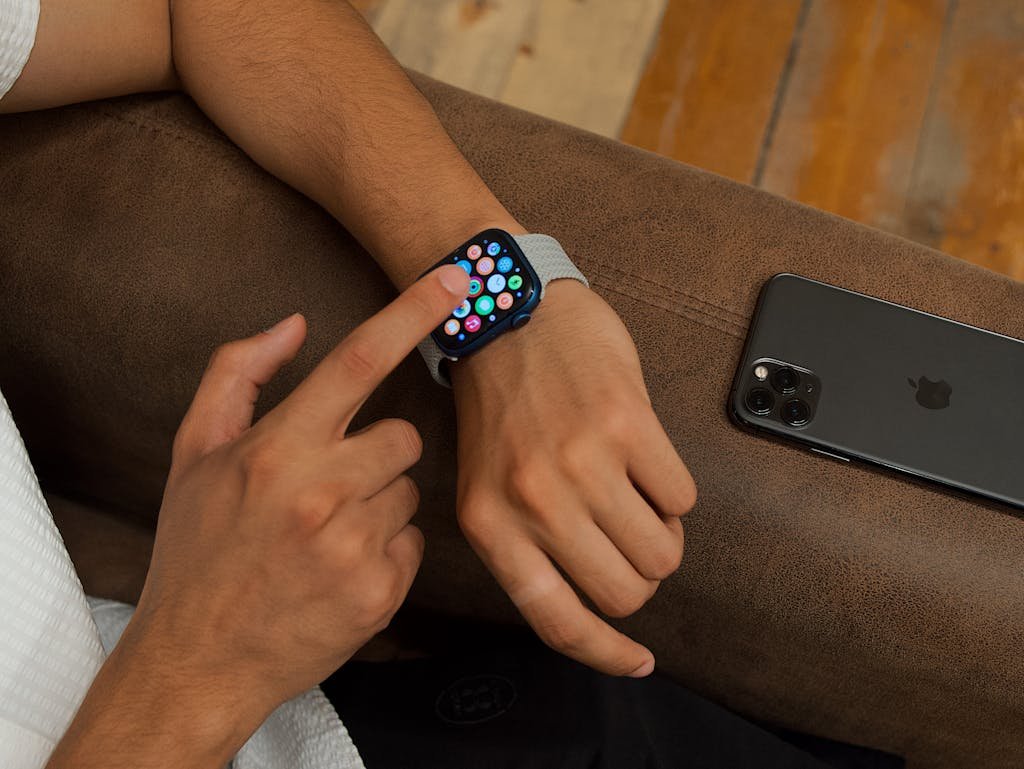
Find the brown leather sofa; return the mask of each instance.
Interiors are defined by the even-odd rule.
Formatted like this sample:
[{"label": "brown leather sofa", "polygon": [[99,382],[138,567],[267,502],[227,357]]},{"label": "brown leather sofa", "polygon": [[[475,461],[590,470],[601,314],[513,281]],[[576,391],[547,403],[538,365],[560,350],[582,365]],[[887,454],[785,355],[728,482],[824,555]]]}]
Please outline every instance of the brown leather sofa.
[{"label": "brown leather sofa", "polygon": [[[921,246],[596,136],[417,78],[457,143],[496,193],[528,228],[557,235],[637,339],[655,407],[697,480],[700,500],[688,519],[685,564],[641,612],[621,624],[652,647],[663,672],[743,714],[802,731],[897,752],[915,769],[1024,767],[1024,523],[1019,516],[868,469],[845,465],[743,434],[728,421],[724,404],[758,289],[772,273],[795,272],[1018,337],[1024,336],[1024,286]],[[255,166],[180,95],[153,95],[0,119],[0,329],[0,385],[12,408],[87,591],[132,600],[142,584],[172,438],[211,350],[219,342],[249,334],[292,311],[305,312],[312,332],[303,354],[265,393],[263,409],[280,399],[339,338],[393,295],[386,278],[347,233],[323,211]],[[410,600],[422,608],[498,620],[515,619],[514,609],[464,543],[453,514],[454,415],[449,396],[432,383],[420,361],[412,356],[370,401],[361,420],[403,415],[418,424],[428,447],[415,476],[424,494],[420,522],[429,541],[426,559]]]}]

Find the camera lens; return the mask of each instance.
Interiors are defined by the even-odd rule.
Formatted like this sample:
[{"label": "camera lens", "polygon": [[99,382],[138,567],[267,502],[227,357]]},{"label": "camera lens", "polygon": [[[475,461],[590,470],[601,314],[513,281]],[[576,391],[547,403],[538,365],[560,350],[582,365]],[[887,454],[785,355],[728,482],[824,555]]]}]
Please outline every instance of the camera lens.
[{"label": "camera lens", "polygon": [[768,389],[764,388],[754,388],[747,392],[745,403],[748,409],[752,412],[759,415],[766,415],[770,413],[774,405],[774,397]]},{"label": "camera lens", "polygon": [[772,383],[776,390],[783,394],[789,394],[795,392],[800,383],[800,378],[798,373],[793,369],[789,367],[783,367],[776,370],[772,375]]},{"label": "camera lens", "polygon": [[810,417],[810,410],[807,403],[799,399],[791,399],[783,404],[780,415],[783,421],[792,426],[801,426],[807,423]]}]

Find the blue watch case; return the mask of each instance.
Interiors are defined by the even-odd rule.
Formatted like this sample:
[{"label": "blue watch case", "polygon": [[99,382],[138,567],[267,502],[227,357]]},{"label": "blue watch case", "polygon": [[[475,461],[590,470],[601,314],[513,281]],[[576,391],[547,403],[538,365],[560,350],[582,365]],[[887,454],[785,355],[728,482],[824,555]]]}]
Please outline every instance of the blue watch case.
[{"label": "blue watch case", "polygon": [[424,273],[447,264],[457,264],[471,276],[470,295],[430,335],[444,355],[452,361],[477,351],[508,330],[520,327],[526,323],[540,300],[541,286],[538,276],[512,235],[495,228],[482,231],[464,243]]}]

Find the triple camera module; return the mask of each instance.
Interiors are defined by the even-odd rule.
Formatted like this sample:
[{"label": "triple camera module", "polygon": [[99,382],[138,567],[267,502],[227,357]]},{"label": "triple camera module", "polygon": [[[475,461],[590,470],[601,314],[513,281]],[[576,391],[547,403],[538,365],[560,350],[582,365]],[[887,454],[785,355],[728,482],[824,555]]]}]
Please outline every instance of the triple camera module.
[{"label": "triple camera module", "polygon": [[763,359],[754,362],[748,371],[744,404],[751,413],[758,416],[780,420],[790,427],[798,428],[806,426],[813,418],[820,394],[820,381],[816,375],[805,369],[777,360]]}]

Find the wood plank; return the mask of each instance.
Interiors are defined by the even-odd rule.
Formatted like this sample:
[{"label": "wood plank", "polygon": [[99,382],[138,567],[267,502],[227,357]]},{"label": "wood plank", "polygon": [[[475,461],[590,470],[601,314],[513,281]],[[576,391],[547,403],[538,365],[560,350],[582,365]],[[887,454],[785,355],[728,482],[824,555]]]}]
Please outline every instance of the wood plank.
[{"label": "wood plank", "polygon": [[1017,0],[960,0],[954,13],[937,80],[936,94],[927,117],[920,155],[908,205],[908,235],[960,257],[1024,281],[1024,4]]},{"label": "wood plank", "polygon": [[505,85],[520,45],[536,15],[542,0],[387,0],[376,12],[373,22],[374,29],[398,60],[405,66],[462,88],[493,98],[498,97]]},{"label": "wood plank", "polygon": [[764,166],[763,188],[856,220],[896,232],[903,230],[903,218],[917,147],[939,51],[949,0],[817,0],[811,6]]},{"label": "wood plank", "polygon": [[752,181],[776,92],[800,12],[801,0],[724,0],[712,4],[703,0],[671,0],[664,16],[657,44],[638,88],[621,137],[623,141],[745,182]]},{"label": "wood plank", "polygon": [[649,53],[653,45],[667,0],[543,0],[537,7],[528,35],[522,39],[509,73],[508,80],[499,97],[504,102],[611,137],[618,136]]}]

